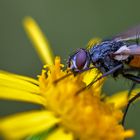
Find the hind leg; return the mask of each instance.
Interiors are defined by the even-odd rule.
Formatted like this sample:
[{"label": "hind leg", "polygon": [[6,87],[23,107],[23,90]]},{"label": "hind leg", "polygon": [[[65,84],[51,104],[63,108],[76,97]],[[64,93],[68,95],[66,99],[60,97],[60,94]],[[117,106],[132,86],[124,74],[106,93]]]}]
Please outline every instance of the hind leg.
[{"label": "hind leg", "polygon": [[[123,74],[124,77],[133,81],[132,85],[128,93],[128,98],[130,96],[132,92],[136,85],[136,84],[140,84],[140,76],[139,78],[140,73],[139,71],[138,75],[139,76],[137,76],[130,74]],[[140,92],[138,93],[128,101],[128,103],[125,109],[122,121],[122,125],[124,125],[125,121],[126,115],[131,104],[132,103],[138,98],[140,97]]]},{"label": "hind leg", "polygon": [[133,97],[129,100],[124,113],[122,121],[122,125],[124,125],[125,121],[126,115],[131,104],[132,103],[138,98],[140,97],[140,92],[138,93]]}]

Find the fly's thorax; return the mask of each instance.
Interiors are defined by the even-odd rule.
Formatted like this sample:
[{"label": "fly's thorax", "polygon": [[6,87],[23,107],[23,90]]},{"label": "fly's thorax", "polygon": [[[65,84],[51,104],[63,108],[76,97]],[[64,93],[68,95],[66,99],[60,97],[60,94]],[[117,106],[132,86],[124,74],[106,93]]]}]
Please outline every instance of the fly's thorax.
[{"label": "fly's thorax", "polygon": [[121,41],[105,41],[101,42],[101,43],[97,45],[92,47],[89,51],[92,63],[103,73],[104,73],[112,69],[123,62],[116,60],[112,57],[112,54],[118,50],[120,48],[125,45],[125,43]]}]

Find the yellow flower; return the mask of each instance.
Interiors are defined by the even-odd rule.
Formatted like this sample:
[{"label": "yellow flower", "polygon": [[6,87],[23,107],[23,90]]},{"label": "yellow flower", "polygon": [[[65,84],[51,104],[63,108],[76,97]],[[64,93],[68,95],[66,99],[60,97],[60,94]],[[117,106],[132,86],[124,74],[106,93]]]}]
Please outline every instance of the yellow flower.
[{"label": "yellow flower", "polygon": [[6,139],[13,140],[17,140],[28,137],[28,139],[32,139],[38,136],[42,139],[49,140],[116,140],[123,140],[130,137],[134,135],[134,130],[125,130],[121,123],[122,118],[123,114],[122,109],[128,103],[127,96],[127,92],[120,93],[115,95],[111,97],[102,96],[101,91],[103,80],[101,80],[95,84],[90,88],[77,95],[76,96],[76,92],[80,89],[86,86],[92,79],[88,78],[89,77],[94,78],[96,74],[96,71],[90,71],[79,75],[75,77],[73,75],[69,76],[55,84],[54,81],[66,75],[67,75],[67,71],[62,69],[63,66],[60,61],[60,57],[56,57],[54,62],[50,49],[50,48],[39,28],[33,19],[28,17],[24,21],[24,26],[33,43],[34,43],[44,63],[48,63],[44,67],[42,71],[41,75],[38,76],[38,80],[27,77],[9,73],[8,72],[0,71],[0,99],[4,99],[15,100],[34,103],[42,105],[42,110],[35,110],[18,114],[17,114],[0,119],[0,132]]}]

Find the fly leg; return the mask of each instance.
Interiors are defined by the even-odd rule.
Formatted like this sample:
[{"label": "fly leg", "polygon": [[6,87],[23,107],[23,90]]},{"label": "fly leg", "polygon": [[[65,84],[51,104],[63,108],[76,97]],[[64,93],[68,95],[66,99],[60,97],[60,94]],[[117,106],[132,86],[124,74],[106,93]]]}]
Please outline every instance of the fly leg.
[{"label": "fly leg", "polygon": [[[95,83],[101,79],[107,76],[112,74],[118,70],[123,68],[121,67],[124,65],[121,64],[119,65],[107,72],[103,74],[101,74],[103,75],[98,78],[92,80],[94,81],[90,81],[92,82],[88,85],[82,88],[75,93],[75,95],[78,95],[79,94],[86,89],[90,87]],[[97,76],[98,76],[98,75],[97,74]]]},{"label": "fly leg", "polygon": [[126,79],[132,80],[132,81],[137,83],[140,84],[140,77],[138,76],[137,76],[130,74],[123,74],[123,77],[128,78]]},{"label": "fly leg", "polygon": [[132,82],[132,84],[128,92],[128,96],[129,98],[131,94],[135,87],[136,87],[137,83],[136,82]]},{"label": "fly leg", "polygon": [[[129,97],[136,86],[138,84],[134,81],[133,81],[131,86],[128,92],[128,97]],[[140,70],[137,75],[138,78],[140,75]]]},{"label": "fly leg", "polygon": [[138,98],[140,97],[140,92],[138,93],[133,97],[129,100],[124,113],[122,121],[122,125],[124,126],[126,115],[131,104],[132,103]]},{"label": "fly leg", "polygon": [[[136,69],[132,69],[128,68],[130,69],[125,69],[124,68],[123,73],[130,72],[138,72],[137,75],[138,78],[140,75],[140,69],[134,68]],[[132,84],[128,92],[128,97],[129,97],[137,84],[137,82],[133,81],[135,80],[129,79],[132,80]]]},{"label": "fly leg", "polygon": [[[133,81],[132,87],[130,89],[128,95],[130,95],[134,88],[135,88],[136,84],[140,84],[140,76],[139,78],[140,73],[138,73],[138,76],[137,76],[130,74],[123,74],[124,77],[128,79]],[[128,101],[128,103],[125,109],[122,121],[122,125],[124,125],[125,121],[126,115],[131,104],[132,103],[138,98],[140,97],[140,92],[138,93]]]}]

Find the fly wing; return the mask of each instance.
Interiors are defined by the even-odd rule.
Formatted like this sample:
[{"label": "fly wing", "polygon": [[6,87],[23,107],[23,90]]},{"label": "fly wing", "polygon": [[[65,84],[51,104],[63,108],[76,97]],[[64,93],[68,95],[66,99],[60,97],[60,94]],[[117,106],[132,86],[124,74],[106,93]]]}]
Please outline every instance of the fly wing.
[{"label": "fly wing", "polygon": [[134,44],[135,45],[131,45],[127,47],[128,46],[123,46],[118,50],[113,54],[115,55],[129,55],[127,56],[133,55],[131,56],[139,55],[140,57],[140,45]]},{"label": "fly wing", "polygon": [[140,38],[140,25],[136,26],[127,30],[128,31],[125,31],[119,34],[114,37],[113,36],[113,40],[124,40],[125,41],[130,40],[134,40],[135,38],[135,40],[139,38]]},{"label": "fly wing", "polygon": [[131,45],[127,47],[128,46],[123,46],[118,50],[115,52],[114,52],[113,56],[114,54],[114,59],[121,61],[119,60],[125,60],[130,56],[140,56],[140,45],[134,44],[135,45]]},{"label": "fly wing", "polygon": [[140,45],[134,44],[136,45],[131,45],[128,47],[129,51],[129,55],[134,55],[132,56],[139,55],[140,57]]}]

